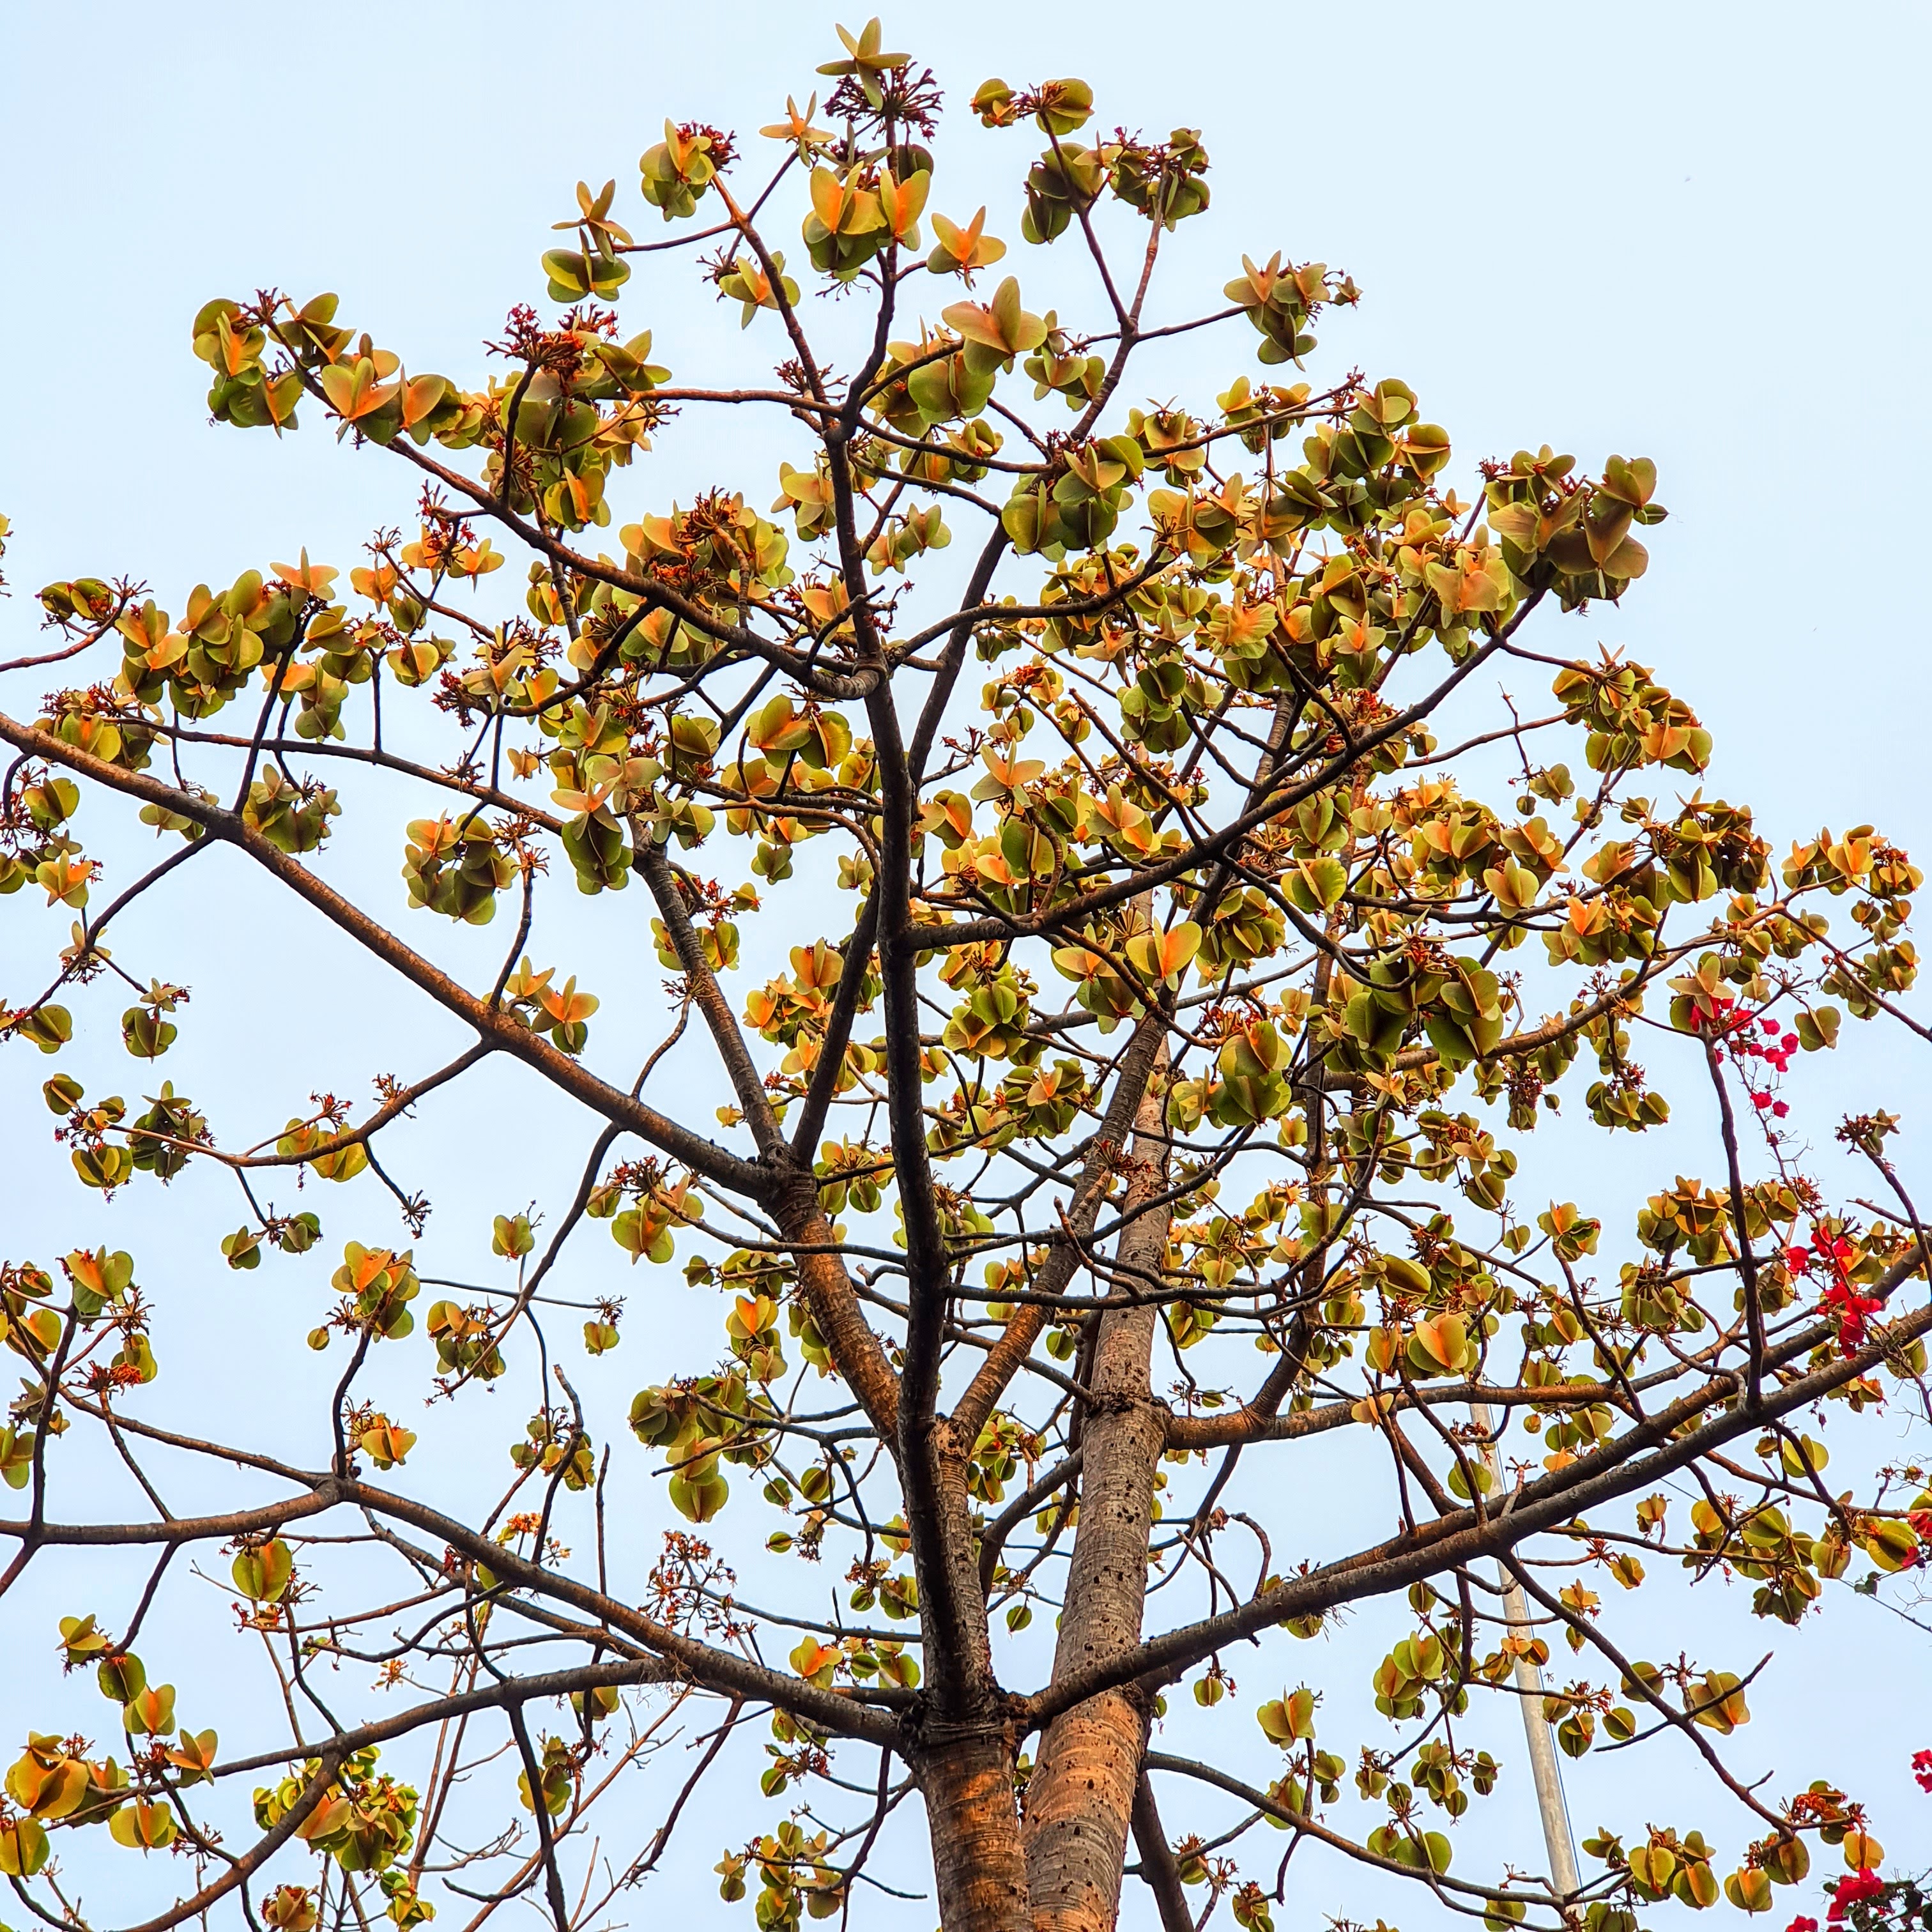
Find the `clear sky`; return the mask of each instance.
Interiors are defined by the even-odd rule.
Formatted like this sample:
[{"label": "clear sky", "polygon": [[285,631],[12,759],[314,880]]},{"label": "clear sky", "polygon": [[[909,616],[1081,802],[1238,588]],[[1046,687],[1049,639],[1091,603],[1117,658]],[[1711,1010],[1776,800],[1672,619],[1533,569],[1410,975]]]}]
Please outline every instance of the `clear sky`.
[{"label": "clear sky", "polygon": [[[1494,8],[1323,4],[979,4],[886,14],[887,38],[936,67],[952,100],[964,207],[986,198],[1029,276],[1013,214],[1027,142],[964,139],[963,101],[984,76],[1088,78],[1106,122],[1204,130],[1215,204],[1174,252],[1215,289],[1245,250],[1319,258],[1353,272],[1366,300],[1324,328],[1323,366],[1402,376],[1468,458],[1549,442],[1594,464],[1612,451],[1654,458],[1671,515],[1625,608],[1594,610],[1552,650],[1617,645],[1658,668],[1718,736],[1708,790],[1752,800],[1774,844],[1862,820],[1929,850],[1924,465],[1932,433],[1927,360],[1925,79],[1932,66],[1932,10],[1922,5],[1683,4]],[[188,323],[203,300],[266,286],[340,292],[345,316],[422,366],[472,379],[510,302],[542,298],[536,262],[578,179],[612,176],[636,216],[636,158],[670,116],[752,129],[813,88],[836,14],[817,4],[428,4],[313,12],[16,1],[0,17],[0,510],[12,518],[0,656],[27,648],[40,582],[89,572],[147,578],[164,602],[299,549],[346,568],[372,526],[409,521],[409,493],[312,428],[285,445],[208,425]],[[121,934],[137,971],[195,981],[236,1001],[244,1044],[196,1048],[196,1090],[272,1110],[338,1076],[331,1029],[351,1024],[370,1067],[420,1064],[447,1032],[415,1010],[363,1004],[370,984],[308,926],[212,871],[192,899]],[[1836,1600],[1829,1624],[1788,1640],[1736,1756],[1755,1769],[1816,1763],[1886,1804],[1898,1854],[1932,1862],[1932,1822],[1902,1768],[1925,1727],[1926,1642],[1868,1603]],[[292,1274],[209,1280],[210,1221],[234,1210],[189,1182],[163,1207],[130,1196],[106,1228],[154,1275],[195,1279],[160,1345],[211,1408],[273,1436],[285,1321],[263,1312]],[[445,1266],[479,1265],[478,1228],[574,1170],[581,1133],[553,1150],[533,1124],[509,1159],[447,1117],[418,1130],[418,1151],[453,1173],[434,1228]],[[16,1048],[0,1066],[0,1254],[68,1246],[76,1208],[34,1090],[46,1069]],[[736,319],[677,278],[639,279],[624,306],[682,377],[736,348]],[[1821,1142],[1838,1111],[1884,1104],[1922,1127],[1924,1070],[1888,1048],[1815,1069]],[[1574,1774],[1580,1826],[1696,1787],[1670,1742]],[[716,478],[767,500],[775,464],[763,442],[734,447],[729,428],[699,447],[666,440],[664,491]],[[0,908],[0,994],[25,998],[52,931],[20,895]],[[1850,1714],[1833,1695],[1846,1653],[1888,1658],[1902,1675],[1896,1703]],[[1668,1179],[1674,1152],[1588,1145],[1576,1154],[1633,1193]],[[8,1666],[0,1675],[0,1744],[44,1715]],[[0,1612],[0,1646],[43,1644],[53,1600]],[[1367,1898],[1412,1928],[1429,1918],[1413,1901],[1363,1892],[1302,1897],[1305,1912]],[[359,851],[393,878],[393,814]],[[1484,1826],[1492,1845],[1533,1828],[1525,1808]],[[1690,1808],[1735,1846],[1738,1826],[1701,1798]],[[642,1362],[620,1354],[610,1385],[638,1383]],[[692,1904],[717,1910],[694,1854]],[[735,1817],[706,1821],[719,1842],[742,1835]],[[1243,344],[1211,373],[1250,367]]]}]

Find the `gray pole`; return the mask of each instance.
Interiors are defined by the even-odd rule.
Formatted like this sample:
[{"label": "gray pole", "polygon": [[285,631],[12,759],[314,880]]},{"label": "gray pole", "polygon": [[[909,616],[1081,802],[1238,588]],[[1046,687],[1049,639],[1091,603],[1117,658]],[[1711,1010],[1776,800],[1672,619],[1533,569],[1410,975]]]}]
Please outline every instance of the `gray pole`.
[{"label": "gray pole", "polygon": [[[1527,1656],[1515,1659],[1514,1675],[1521,1703],[1529,1759],[1552,1882],[1558,1893],[1567,1898],[1580,1890],[1580,1881],[1552,1729],[1543,1715],[1544,1684],[1540,1668]],[[1487,1404],[1472,1402],[1472,1415],[1484,1436],[1482,1456],[1491,1475],[1492,1496],[1500,1502],[1502,1495],[1502,1472],[1493,1438],[1495,1428]],[[1528,1633],[1530,1624],[1526,1598],[1509,1573],[1499,1566],[1505,1616],[1512,1630]]]}]

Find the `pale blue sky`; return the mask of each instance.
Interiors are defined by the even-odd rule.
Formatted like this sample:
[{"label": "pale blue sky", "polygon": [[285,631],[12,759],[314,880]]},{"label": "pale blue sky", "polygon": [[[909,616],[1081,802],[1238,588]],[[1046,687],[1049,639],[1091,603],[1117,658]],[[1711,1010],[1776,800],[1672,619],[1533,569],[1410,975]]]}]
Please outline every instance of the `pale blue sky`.
[{"label": "pale blue sky", "polygon": [[[1323,365],[1404,376],[1468,458],[1537,443],[1654,458],[1671,516],[1625,608],[1594,611],[1550,649],[1618,644],[1658,668],[1718,735],[1709,789],[1752,799],[1776,844],[1858,819],[1932,849],[1923,740],[1931,688],[1920,578],[1928,557],[1920,475],[1932,434],[1926,359],[1924,75],[1932,68],[1932,13],[1922,5],[1458,8],[1400,4],[1049,8],[997,3],[886,15],[887,36],[938,68],[954,109],[937,200],[950,210],[990,200],[1022,275],[1042,278],[1012,214],[1028,137],[964,138],[963,101],[983,76],[1084,76],[1110,123],[1203,129],[1216,203],[1173,251],[1213,296],[1244,250],[1318,257],[1353,271],[1366,301],[1324,328]],[[577,179],[611,176],[635,216],[635,158],[668,116],[752,128],[812,88],[836,14],[819,5],[421,4],[320,14],[16,2],[0,16],[1,509],[13,518],[0,656],[25,648],[40,582],[88,572],[148,577],[164,602],[298,548],[346,568],[370,526],[407,520],[410,490],[311,428],[286,444],[208,426],[188,324],[203,299],[268,285],[340,292],[344,314],[410,361],[471,378],[509,302],[542,297],[535,262]],[[191,898],[120,932],[134,970],[188,980],[244,1016],[242,1048],[194,1034],[162,1071],[272,1127],[316,1084],[343,1082],[326,996],[357,1001],[351,1077],[424,1065],[449,1032],[414,1008],[362,1006],[370,982],[305,923],[210,869]],[[207,1180],[129,1196],[102,1228],[175,1292],[158,1343],[167,1366],[249,1430],[275,1434],[290,1295],[321,1293],[292,1263],[232,1278],[206,1259],[236,1210]],[[1894,1852],[1932,1859],[1932,1825],[1903,1767],[1924,1735],[1912,1693],[1850,1719],[1834,1696],[1842,1657],[1883,1655],[1922,1690],[1928,1654],[1872,1606],[1839,1601],[1830,1624],[1790,1640],[1736,1755],[1754,1769],[1818,1766],[1882,1802]],[[462,1138],[470,1108],[417,1127],[411,1157],[452,1171],[429,1244],[442,1268],[481,1268],[488,1213],[567,1184],[586,1136],[524,1132],[517,1167]],[[0,1252],[50,1258],[97,1209],[63,1184],[34,1090],[47,1068],[17,1048],[0,1060]],[[682,376],[740,351],[734,312],[640,274],[624,306]],[[1672,1742],[1579,1768],[1571,1788],[1580,1826],[1664,1808],[1699,1783]],[[1814,1064],[1821,1142],[1837,1110],[1886,1104],[1918,1124],[1922,1074],[1889,1047]],[[665,439],[664,494],[717,478],[769,498],[772,448]],[[34,915],[24,894],[0,909],[0,992],[23,997],[62,922]],[[1667,1180],[1676,1148],[1605,1148],[1593,1138],[1573,1148],[1573,1191],[1602,1176],[1627,1193]],[[1412,1928],[1432,1922],[1418,1904],[1365,1887],[1302,1895],[1302,1915],[1365,1900]],[[394,1234],[374,1195],[322,1200],[333,1254],[362,1214],[370,1240]],[[640,1319],[599,1384],[613,1395],[644,1380],[651,1337]],[[16,1691],[8,1671],[0,1735],[53,1721],[48,1689]],[[392,880],[396,810],[342,841]],[[8,1654],[74,1600],[0,1612]],[[1735,1847],[1738,1820],[1700,1796],[1687,1814]],[[1471,1839],[1501,1847],[1531,1820],[1498,1808]],[[1346,1528],[1346,1472],[1334,1472],[1322,1538]],[[716,1906],[696,1843],[686,1860],[694,1909]],[[488,1456],[524,1412],[513,1394],[488,1418]],[[715,1312],[666,1309],[666,1332],[709,1334]],[[600,1239],[590,1268],[599,1285],[631,1288]],[[94,1893],[122,1901],[127,1861],[108,1861]],[[742,1836],[737,1816],[703,1820],[702,1844]],[[1213,376],[1250,366],[1245,343],[1216,356]],[[187,1686],[201,1673],[184,1651],[165,1666]],[[493,1074],[491,1091],[520,1106],[526,1090]],[[98,1077],[135,1080],[116,1048]]]}]

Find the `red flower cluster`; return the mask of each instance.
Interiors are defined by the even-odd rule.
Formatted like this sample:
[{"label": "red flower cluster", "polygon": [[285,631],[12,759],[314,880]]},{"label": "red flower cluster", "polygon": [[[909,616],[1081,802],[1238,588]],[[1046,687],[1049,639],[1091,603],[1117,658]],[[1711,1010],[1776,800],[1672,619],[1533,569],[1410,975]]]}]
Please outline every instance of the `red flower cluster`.
[{"label": "red flower cluster", "polygon": [[1884,1882],[1871,1870],[1862,1868],[1838,1882],[1828,1914],[1828,1921],[1834,1923],[1841,1922],[1848,1906],[1874,1896],[1884,1890]]},{"label": "red flower cluster", "polygon": [[1866,1318],[1883,1306],[1880,1300],[1860,1294],[1848,1283],[1838,1283],[1826,1289],[1820,1298],[1820,1311],[1834,1315],[1838,1320],[1842,1354],[1848,1357],[1864,1345]]},{"label": "red flower cluster", "polygon": [[1820,1297],[1819,1312],[1834,1316],[1838,1322],[1841,1351],[1847,1357],[1864,1345],[1867,1318],[1882,1307],[1882,1300],[1861,1294],[1850,1280],[1849,1266],[1853,1251],[1844,1237],[1814,1235],[1813,1245],[1788,1246],[1784,1256],[1788,1268],[1795,1274],[1828,1272],[1832,1279]]},{"label": "red flower cluster", "polygon": [[1826,1290],[1820,1298],[1820,1309],[1837,1314],[1842,1353],[1848,1356],[1864,1345],[1865,1318],[1882,1307],[1880,1300],[1861,1294],[1849,1286],[1840,1284]]},{"label": "red flower cluster", "polygon": [[[1924,1750],[1916,1753],[1911,1763],[1916,1779],[1922,1790],[1932,1794],[1932,1750]],[[1918,1527],[1916,1516],[1913,1526]]]},{"label": "red flower cluster", "polygon": [[[1762,1043],[1750,1036],[1748,1032],[1741,1029],[1730,1048],[1734,1057],[1740,1061],[1754,1058],[1762,1060],[1768,1068],[1781,1076],[1787,1070],[1791,1055],[1799,1046],[1796,1033],[1784,1033],[1781,1038],[1772,1038]],[[1754,1107],[1761,1112],[1768,1111],[1776,1118],[1784,1118],[1790,1111],[1788,1103],[1774,1098],[1768,1090],[1753,1088],[1747,1079],[1747,1089]],[[1767,1036],[1780,1034],[1780,1023],[1774,1018],[1763,1017],[1758,1022],[1760,1029]]]}]

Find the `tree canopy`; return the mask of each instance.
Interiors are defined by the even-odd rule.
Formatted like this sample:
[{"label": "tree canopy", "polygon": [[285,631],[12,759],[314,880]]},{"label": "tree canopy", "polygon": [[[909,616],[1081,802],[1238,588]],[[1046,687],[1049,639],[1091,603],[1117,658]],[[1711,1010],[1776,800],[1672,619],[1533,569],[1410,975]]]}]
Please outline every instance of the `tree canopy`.
[{"label": "tree canopy", "polygon": [[[1927,1473],[1912,1465],[1840,1486],[1878,1412],[1924,1412],[1930,1267],[1891,1113],[1836,1126],[1870,1180],[1854,1199],[1822,1181],[1793,1120],[1804,1056],[1832,1050],[1847,1019],[1932,1039],[1909,1008],[1921,873],[1870,826],[1822,830],[1780,857],[1745,805],[1706,795],[1709,732],[1650,668],[1576,640],[1643,576],[1664,513],[1655,465],[1546,446],[1460,464],[1449,435],[1395,376],[1334,369],[1317,354],[1345,272],[1231,248],[1225,281],[1173,287],[1162,250],[1181,223],[1212,219],[1202,132],[1108,130],[1079,80],[986,81],[951,122],[977,122],[1018,182],[1018,206],[943,212],[938,80],[874,21],[819,70],[818,92],[752,135],[668,121],[635,193],[581,183],[542,259],[547,307],[514,306],[467,379],[416,369],[330,294],[211,299],[192,321],[214,418],[274,436],[332,433],[410,500],[410,529],[385,524],[349,567],[268,560],[228,585],[160,592],[103,568],[40,592],[50,636],[0,663],[0,892],[65,927],[19,1004],[0,999],[11,1095],[40,1074],[74,1196],[74,1247],[0,1270],[0,1335],[23,1370],[0,1465],[21,1515],[0,1523],[9,1669],[37,1646],[86,1678],[50,1694],[6,1779],[0,1865],[26,1912],[91,1926],[74,1880],[117,1846],[176,1853],[142,1932],[212,1910],[290,1932],[536,1905],[559,1932],[622,1922],[668,1864],[716,1865],[724,1899],[777,1932],[805,1918],[1102,1929],[1125,1882],[1170,1932],[1223,1902],[1245,1932],[1270,1932],[1292,1858],[1408,1882],[1418,1910],[1632,1932],[1649,1906],[1751,1912],[1845,1876],[1831,1910],[1909,1912],[1860,1797],[1799,1769],[1774,1788],[1732,1767],[1754,1660],[1706,1654],[1697,1584],[1742,1579],[1756,1616],[1795,1626],[1850,1585],[1920,1562],[1932,1519]],[[185,1033],[250,1048],[114,923],[138,902],[206,916],[201,856],[220,850],[470,1042],[363,1104],[354,1017],[337,1016],[340,1082],[304,1104],[267,1060],[254,1118],[214,1119],[151,1064]],[[1564,1754],[1637,1747],[1690,1754],[1723,1823],[1591,1820],[1581,1870],[1459,1856],[1458,1821],[1495,1794],[1528,1814],[1528,1771],[1483,1742],[1523,1708]],[[314,1354],[305,1462],[212,1436],[188,1399],[216,1365],[170,1355],[170,1306],[207,1291],[205,1270],[286,1272]],[[1551,1138],[1645,1136],[1673,1097],[1715,1122],[1701,1177],[1661,1174],[1633,1226],[1598,1204],[1532,1196],[1522,1162]],[[466,1104],[465,1144],[505,1190],[489,1281],[449,1279],[422,1180],[386,1154],[386,1136]],[[473,1111],[485,1061],[511,1062],[586,1123],[574,1192],[518,1208],[514,1113]],[[194,1166],[226,1171],[237,1216],[189,1238],[198,1268],[116,1244],[112,1203]],[[717,369],[694,382],[656,362],[640,312],[670,275],[693,273],[721,303]],[[776,476],[722,475],[687,504],[653,493],[652,446],[783,426]],[[500,1499],[479,1516],[418,1479],[439,1432],[501,1442],[487,1391],[532,1403],[508,1442]],[[1358,1612],[1387,1628],[1364,1731],[1336,1714],[1318,1636]],[[240,1638],[259,1649],[258,1723],[245,1738],[198,1728],[197,1673]],[[888,1820],[924,1809],[934,1891],[916,1904],[867,1869]],[[1365,1529],[1354,1548],[1310,1546],[1297,1499],[1352,1467]],[[205,1651],[159,1657],[139,1641],[158,1594],[200,1588]],[[716,1293],[716,1353],[669,1346],[653,1300],[677,1282]],[[249,940],[285,1001],[320,1006],[324,976],[271,922]],[[1052,248],[1084,265],[1084,310],[1028,306],[1022,268]],[[93,1090],[64,1058],[117,1028],[143,1096]],[[1189,1757],[1162,1747],[1167,1702],[1197,1702],[1244,1740]],[[625,1298],[572,1294],[583,1244],[608,1239],[638,1266]],[[1675,1658],[1637,1654],[1620,1601],[1671,1596]],[[331,851],[349,825],[381,818],[404,889]],[[166,1469],[229,1472],[235,1506],[176,1515]],[[56,1606],[34,1586],[47,1557],[80,1550],[100,1594]],[[126,1511],[64,1473],[94,1442],[125,1474]],[[595,1357],[636,1363],[628,1409],[579,1393]],[[482,976],[445,962],[450,925],[496,928]],[[594,920],[619,945],[593,986],[567,956]],[[665,1080],[666,1055],[706,1042],[717,1090]],[[662,1036],[640,1065],[604,1046],[619,1012]],[[1505,671],[1550,693],[1537,716],[1484,694]],[[350,1705],[338,1666],[373,1665],[382,1697]]]}]

